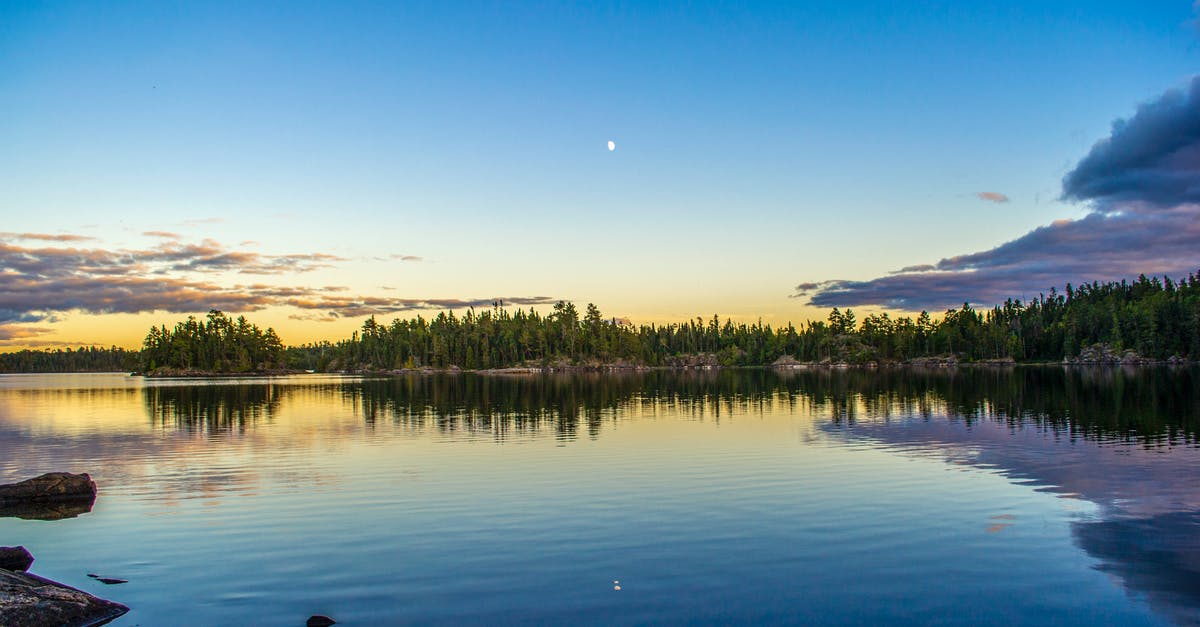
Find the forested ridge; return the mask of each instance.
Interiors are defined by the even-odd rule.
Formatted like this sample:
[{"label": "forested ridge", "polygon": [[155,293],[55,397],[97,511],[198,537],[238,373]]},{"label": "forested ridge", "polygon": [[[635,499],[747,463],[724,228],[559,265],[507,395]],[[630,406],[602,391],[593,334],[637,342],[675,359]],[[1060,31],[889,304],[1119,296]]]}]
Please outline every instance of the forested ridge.
[{"label": "forested ridge", "polygon": [[285,347],[272,328],[264,331],[241,316],[235,320],[216,310],[201,320],[191,317],[172,328],[152,327],[139,352],[116,349],[25,351],[0,355],[0,367],[6,372],[38,371],[49,372],[124,369],[233,373],[300,369],[322,371],[357,371],[435,368],[489,369],[513,367],[688,366],[756,366],[790,361],[824,363],[920,363],[924,360],[1046,362],[1079,359],[1085,361],[1200,360],[1200,277],[1192,275],[1181,281],[1140,276],[1137,280],[1067,286],[1027,301],[1009,300],[990,309],[977,310],[965,304],[936,318],[925,311],[914,317],[875,313],[859,317],[853,310],[832,309],[824,320],[775,327],[761,322],[743,323],[717,317],[693,319],[682,323],[636,325],[603,315],[598,307],[588,303],[582,315],[573,303],[559,302],[548,313],[496,306],[482,311],[444,312],[432,317],[399,318],[385,324],[371,317],[348,339]]}]

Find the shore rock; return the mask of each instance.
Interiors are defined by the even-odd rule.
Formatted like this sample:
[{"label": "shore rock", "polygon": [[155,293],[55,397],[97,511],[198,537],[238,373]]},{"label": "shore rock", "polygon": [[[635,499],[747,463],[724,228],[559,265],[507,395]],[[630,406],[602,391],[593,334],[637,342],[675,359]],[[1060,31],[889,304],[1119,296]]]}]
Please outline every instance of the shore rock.
[{"label": "shore rock", "polygon": [[0,485],[0,505],[30,501],[55,501],[95,499],[97,489],[95,483],[87,473],[77,474],[56,472],[46,474],[27,480],[12,484]]},{"label": "shore rock", "polygon": [[35,575],[0,569],[0,624],[9,627],[88,626],[102,625],[128,612],[128,606],[105,600],[68,586]]},{"label": "shore rock", "polygon": [[14,547],[0,547],[0,569],[12,571],[26,571],[33,562],[34,559],[30,552],[22,546]]},{"label": "shore rock", "polygon": [[94,504],[94,498],[85,497],[80,499],[51,501],[17,501],[0,503],[0,517],[12,517],[30,520],[59,520],[77,517],[78,515],[90,512]]}]

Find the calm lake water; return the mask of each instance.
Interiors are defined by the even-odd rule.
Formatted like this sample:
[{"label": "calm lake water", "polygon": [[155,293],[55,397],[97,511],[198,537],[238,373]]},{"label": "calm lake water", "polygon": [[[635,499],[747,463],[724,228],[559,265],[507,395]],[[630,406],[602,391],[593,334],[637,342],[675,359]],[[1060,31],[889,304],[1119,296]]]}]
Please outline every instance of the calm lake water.
[{"label": "calm lake water", "polygon": [[[25,544],[37,558],[32,571],[131,606],[132,611],[114,625],[302,625],[311,614],[329,614],[342,625],[461,624],[1198,624],[1200,616],[1200,372],[1175,369],[1066,369],[1050,367],[925,373],[880,371],[796,372],[742,371],[529,377],[441,376],[375,379],[311,375],[269,379],[152,381],[121,375],[9,375],[0,377],[0,483],[60,470],[91,473],[101,489],[93,511],[58,521],[0,518],[0,545]],[[128,579],[127,584],[104,586],[86,573]]]}]

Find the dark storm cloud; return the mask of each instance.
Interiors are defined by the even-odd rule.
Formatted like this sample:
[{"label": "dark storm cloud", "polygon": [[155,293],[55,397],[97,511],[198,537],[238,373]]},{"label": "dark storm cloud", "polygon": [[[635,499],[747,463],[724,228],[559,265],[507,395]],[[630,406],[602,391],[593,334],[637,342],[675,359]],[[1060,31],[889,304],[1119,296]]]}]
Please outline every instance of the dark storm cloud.
[{"label": "dark storm cloud", "polygon": [[1096,143],[1091,150],[1063,180],[1063,197],[1068,200],[1124,203],[1132,201],[1161,207],[1200,202],[1200,178],[1196,175],[1200,167],[1200,76],[1196,76],[1185,89],[1168,91],[1156,101],[1142,105],[1131,119],[1114,122],[1110,137]]},{"label": "dark storm cloud", "polygon": [[1111,136],[1097,143],[1063,181],[1063,199],[1090,203],[1091,211],[1081,219],[1056,221],[992,249],[943,259],[935,264],[911,265],[886,276],[864,281],[837,280],[797,285],[794,296],[821,307],[869,305],[908,310],[940,310],[968,303],[990,305],[1012,298],[1027,298],[1071,282],[1118,280],[1144,274],[1183,277],[1200,267],[1200,76],[1184,90],[1169,91],[1156,101],[1140,106],[1132,119],[1115,122]]}]

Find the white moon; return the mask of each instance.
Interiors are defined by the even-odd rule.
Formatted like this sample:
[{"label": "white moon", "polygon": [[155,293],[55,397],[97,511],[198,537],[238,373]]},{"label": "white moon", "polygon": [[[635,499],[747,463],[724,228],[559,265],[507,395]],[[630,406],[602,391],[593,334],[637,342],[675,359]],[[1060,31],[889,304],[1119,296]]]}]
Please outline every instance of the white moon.
[{"label": "white moon", "polygon": [[611,140],[610,139],[607,143],[608,149],[610,151],[614,151],[615,149],[615,142]]}]

